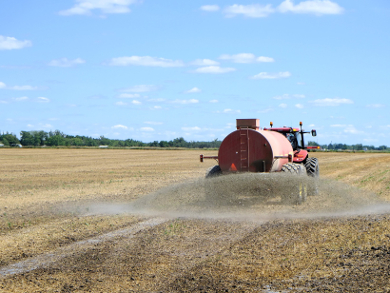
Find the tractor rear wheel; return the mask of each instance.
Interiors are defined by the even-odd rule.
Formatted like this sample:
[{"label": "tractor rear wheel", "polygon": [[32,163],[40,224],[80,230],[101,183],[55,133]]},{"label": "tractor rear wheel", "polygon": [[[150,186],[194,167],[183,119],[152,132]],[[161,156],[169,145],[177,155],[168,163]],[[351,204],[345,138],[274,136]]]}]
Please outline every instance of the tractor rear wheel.
[{"label": "tractor rear wheel", "polygon": [[[287,203],[292,204],[301,204],[306,201],[307,197],[307,185],[305,181],[306,180],[300,180],[298,177],[295,183],[294,181],[292,185],[292,190],[285,191],[285,192],[282,196],[282,200]],[[292,174],[301,176],[306,175],[306,171],[305,167],[301,164],[288,163],[288,164],[283,165],[281,171],[287,174]]]},{"label": "tractor rear wheel", "polygon": [[319,168],[318,159],[316,158],[307,158],[305,164],[306,171],[308,176],[315,177],[319,177]]},{"label": "tractor rear wheel", "polygon": [[205,178],[210,178],[221,175],[222,173],[221,169],[219,165],[216,165],[212,167],[207,170]]},{"label": "tractor rear wheel", "polygon": [[316,158],[307,158],[305,164],[305,166],[307,173],[308,176],[313,177],[312,184],[309,185],[308,192],[309,195],[318,195],[318,183],[317,181],[319,177],[319,168],[318,159]]}]

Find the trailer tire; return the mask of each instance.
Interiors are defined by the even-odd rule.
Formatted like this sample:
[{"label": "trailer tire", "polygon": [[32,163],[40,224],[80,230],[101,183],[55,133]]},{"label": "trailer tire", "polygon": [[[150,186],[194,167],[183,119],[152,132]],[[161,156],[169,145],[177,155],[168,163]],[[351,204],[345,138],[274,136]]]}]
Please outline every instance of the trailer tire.
[{"label": "trailer tire", "polygon": [[282,172],[291,174],[302,175],[306,175],[306,169],[300,164],[290,163],[284,164],[281,170]]},{"label": "trailer tire", "polygon": [[[297,179],[297,183],[293,185],[292,190],[288,190],[282,195],[282,199],[284,203],[291,204],[295,204],[299,205],[306,201],[307,197],[307,185],[306,180],[301,180]],[[301,176],[306,175],[306,168],[301,164],[289,163],[284,165],[283,166],[281,170],[281,171],[287,174],[292,174]]]},{"label": "trailer tire", "polygon": [[221,175],[222,173],[221,169],[219,165],[216,165],[212,167],[207,170],[206,175],[205,177],[208,178],[213,178],[213,177]]}]

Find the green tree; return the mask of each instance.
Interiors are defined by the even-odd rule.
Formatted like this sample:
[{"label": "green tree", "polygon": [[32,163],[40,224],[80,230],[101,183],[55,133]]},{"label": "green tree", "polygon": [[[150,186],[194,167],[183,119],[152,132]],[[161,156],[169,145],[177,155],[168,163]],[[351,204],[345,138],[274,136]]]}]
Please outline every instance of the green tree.
[{"label": "green tree", "polygon": [[355,146],[354,144],[354,149],[357,150],[363,150],[363,148],[362,144],[356,144]]},{"label": "green tree", "polygon": [[21,131],[20,133],[21,139],[20,141],[23,146],[33,146],[34,144],[34,137],[30,132],[26,131]]},{"label": "green tree", "polygon": [[169,147],[169,145],[167,141],[160,141],[159,146],[162,147]]},{"label": "green tree", "polygon": [[308,146],[319,146],[319,144],[318,143],[313,141],[309,141],[308,144]]},{"label": "green tree", "polygon": [[84,144],[83,140],[81,138],[77,137],[72,139],[71,140],[71,145],[78,146],[83,146]]},{"label": "green tree", "polygon": [[50,146],[64,146],[66,141],[65,138],[60,135],[55,135],[50,137],[49,137],[46,142],[47,145]]},{"label": "green tree", "polygon": [[10,146],[9,142],[8,141],[6,138],[2,138],[2,142],[4,145],[5,146]]},{"label": "green tree", "polygon": [[20,142],[18,138],[13,134],[8,133],[0,136],[0,140],[3,141],[3,144],[9,146],[14,146],[20,144]]},{"label": "green tree", "polygon": [[110,145],[110,139],[103,137],[105,136],[100,136],[100,145]]}]

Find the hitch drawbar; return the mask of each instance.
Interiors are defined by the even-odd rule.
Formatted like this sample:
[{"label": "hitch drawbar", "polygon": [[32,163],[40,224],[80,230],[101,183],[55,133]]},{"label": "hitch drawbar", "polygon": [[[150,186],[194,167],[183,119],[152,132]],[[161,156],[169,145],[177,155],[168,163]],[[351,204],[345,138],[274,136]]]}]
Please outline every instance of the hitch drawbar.
[{"label": "hitch drawbar", "polygon": [[218,161],[218,156],[204,156],[202,153],[200,156],[200,162],[203,163],[204,159],[214,159]]}]

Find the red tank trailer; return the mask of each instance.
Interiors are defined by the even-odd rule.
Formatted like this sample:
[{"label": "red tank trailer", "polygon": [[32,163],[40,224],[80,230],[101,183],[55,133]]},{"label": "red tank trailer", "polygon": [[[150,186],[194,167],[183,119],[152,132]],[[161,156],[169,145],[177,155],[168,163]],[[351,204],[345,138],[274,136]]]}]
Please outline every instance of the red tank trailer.
[{"label": "red tank trailer", "polygon": [[[304,134],[311,133],[312,136],[316,136],[316,131],[306,132],[302,129],[302,122],[300,122],[300,128],[285,127],[277,128],[273,128],[273,122],[270,123],[270,128],[261,129],[259,119],[237,119],[237,129],[228,135],[222,142],[218,152],[218,156],[206,156],[200,155],[201,163],[205,159],[216,159],[218,164],[209,170],[205,177],[208,178],[222,174],[237,172],[282,172],[301,175],[306,174],[312,177],[319,177],[319,167],[317,158],[310,158],[304,140]],[[315,189],[312,193],[317,193],[317,187]]]}]

